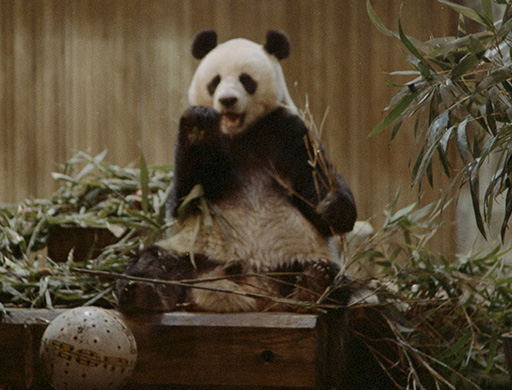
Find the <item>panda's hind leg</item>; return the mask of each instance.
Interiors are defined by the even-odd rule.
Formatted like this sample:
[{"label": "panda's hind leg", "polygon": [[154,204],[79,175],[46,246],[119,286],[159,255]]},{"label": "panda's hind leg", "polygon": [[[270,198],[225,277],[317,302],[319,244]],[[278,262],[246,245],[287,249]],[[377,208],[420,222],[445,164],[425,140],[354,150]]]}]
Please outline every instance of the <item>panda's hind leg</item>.
[{"label": "panda's hind leg", "polygon": [[[339,272],[339,267],[335,264],[326,260],[320,260],[304,264],[302,269],[295,280],[294,287],[289,297],[293,300],[304,302],[316,303],[322,295],[326,292],[325,299],[322,303],[326,303],[332,305],[343,306],[347,304],[350,296],[348,289],[334,289],[335,280]],[[331,291],[326,290],[333,287]]]},{"label": "panda's hind leg", "polygon": [[[116,283],[115,292],[117,297],[119,310],[126,313],[157,311],[168,311],[175,310],[178,305],[186,300],[186,289],[180,286],[157,283],[142,282],[125,279],[121,279]],[[169,253],[159,246],[150,246],[133,259],[124,272],[125,275],[158,280],[181,280],[195,277],[196,272],[189,258],[177,257]]]}]

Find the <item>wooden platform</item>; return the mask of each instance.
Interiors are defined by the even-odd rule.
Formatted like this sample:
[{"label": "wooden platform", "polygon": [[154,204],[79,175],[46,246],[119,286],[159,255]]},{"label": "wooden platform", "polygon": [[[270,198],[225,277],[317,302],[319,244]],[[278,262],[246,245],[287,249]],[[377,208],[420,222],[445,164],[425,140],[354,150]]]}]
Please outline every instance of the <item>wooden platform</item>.
[{"label": "wooden platform", "polygon": [[[212,314],[204,313],[171,313],[132,317],[124,317],[116,312],[131,328],[137,341],[139,354],[136,368],[126,389],[156,388],[161,389],[278,389],[327,389],[330,382],[326,368],[328,330],[323,318],[315,315],[279,313]],[[8,315],[0,320],[0,389],[42,389],[47,388],[38,355],[40,340],[48,323],[63,310],[29,309],[8,310]]]}]

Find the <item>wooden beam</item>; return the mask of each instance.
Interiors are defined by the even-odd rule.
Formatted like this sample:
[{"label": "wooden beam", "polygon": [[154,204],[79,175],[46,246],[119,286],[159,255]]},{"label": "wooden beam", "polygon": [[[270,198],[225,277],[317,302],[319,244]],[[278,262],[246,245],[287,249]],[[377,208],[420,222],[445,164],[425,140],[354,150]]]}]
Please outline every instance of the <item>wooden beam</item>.
[{"label": "wooden beam", "polygon": [[[186,313],[182,312],[132,316],[128,317],[112,310],[123,319],[135,335],[138,347],[137,365],[127,388],[132,389],[144,387],[173,388],[193,387],[197,389],[206,388],[236,389],[259,388],[327,388],[326,366],[327,352],[327,327],[322,317],[306,314],[280,313],[244,313],[236,314]],[[13,388],[37,388],[46,385],[38,352],[41,338],[48,323],[65,310],[29,309],[12,309],[0,322],[0,387],[9,385]]]},{"label": "wooden beam", "polygon": [[512,379],[512,333],[507,333],[502,335],[502,339],[504,344],[504,348],[507,364],[508,369],[510,378]]}]

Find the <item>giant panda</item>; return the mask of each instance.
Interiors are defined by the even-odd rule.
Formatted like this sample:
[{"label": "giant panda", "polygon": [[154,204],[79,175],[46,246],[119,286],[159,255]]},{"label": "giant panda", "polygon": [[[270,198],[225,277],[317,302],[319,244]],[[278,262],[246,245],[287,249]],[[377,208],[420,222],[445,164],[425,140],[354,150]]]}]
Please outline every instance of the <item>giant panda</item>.
[{"label": "giant panda", "polygon": [[[217,45],[217,35],[212,29],[197,33],[192,46],[192,55],[201,61],[192,79],[188,93],[189,106],[180,118],[175,151],[174,179],[168,202],[168,212],[176,228],[172,235],[143,250],[127,267],[125,274],[145,278],[180,281],[187,280],[193,287],[120,280],[116,287],[119,309],[125,313],[182,310],[228,312],[303,310],[323,298],[334,307],[328,323],[338,331],[330,332],[329,364],[336,365],[330,380],[333,387],[368,390],[394,388],[394,384],[376,361],[359,332],[364,332],[383,353],[385,365],[392,366],[397,357],[388,354],[393,348],[378,339],[386,323],[380,315],[369,320],[357,310],[347,318],[345,308],[354,292],[350,282],[341,275],[339,262],[330,245],[331,237],[352,231],[357,215],[355,201],[350,188],[328,160],[323,148],[301,118],[289,94],[279,61],[288,57],[290,50],[289,38],[281,31],[269,30],[263,45],[244,39],[234,39]],[[356,328],[356,337],[347,337],[347,328]],[[351,364],[340,364],[344,359]]]},{"label": "giant panda", "polygon": [[[126,274],[165,279],[217,279],[195,285],[225,290],[251,293],[251,295],[222,293],[205,289],[146,285],[139,283],[120,281],[117,289],[120,308],[124,311],[173,310],[187,304],[189,309],[222,312],[232,312],[288,309],[278,300],[259,299],[257,295],[315,301],[333,281],[339,269],[329,245],[330,235],[346,233],[352,229],[357,216],[354,198],[347,184],[327,159],[321,144],[315,142],[290,97],[279,61],[288,57],[290,50],[289,40],[282,31],[268,31],[264,46],[245,39],[233,39],[217,45],[217,35],[212,29],[197,33],[192,46],[192,55],[201,61],[192,79],[188,94],[189,106],[180,119],[176,146],[173,188],[168,201],[169,216],[176,221],[179,230],[171,236],[146,249],[126,270]],[[288,273],[280,277],[268,277],[267,273]],[[191,193],[202,194],[190,202]]]},{"label": "giant panda", "polygon": [[[190,309],[223,312],[287,310],[282,300],[260,299],[258,295],[296,300],[316,300],[333,281],[339,269],[328,243],[331,235],[346,233],[352,229],[357,216],[354,198],[348,185],[329,162],[321,145],[313,139],[290,97],[279,61],[288,57],[290,50],[289,38],[281,31],[269,30],[264,46],[245,39],[233,39],[218,45],[216,31],[206,30],[198,33],[193,41],[192,55],[201,61],[192,79],[188,94],[189,107],[180,119],[175,152],[175,168],[173,186],[168,202],[169,216],[175,220],[178,230],[170,237],[144,250],[126,270],[129,275],[166,279],[216,279],[196,285],[252,293],[248,295],[223,293],[207,289],[143,284],[124,281],[118,282],[117,293],[120,308],[124,311],[174,310],[185,305]],[[285,275],[271,277],[267,273]]]}]

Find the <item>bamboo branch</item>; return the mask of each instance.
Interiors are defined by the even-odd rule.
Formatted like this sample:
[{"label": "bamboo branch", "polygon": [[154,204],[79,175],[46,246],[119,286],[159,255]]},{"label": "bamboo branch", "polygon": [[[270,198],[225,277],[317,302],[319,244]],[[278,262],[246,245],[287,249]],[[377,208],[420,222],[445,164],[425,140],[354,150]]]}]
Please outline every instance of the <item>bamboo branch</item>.
[{"label": "bamboo branch", "polygon": [[[127,275],[113,272],[94,270],[89,270],[81,268],[72,268],[71,271],[94,276],[115,279],[122,279],[145,283],[161,284],[179,287],[193,288],[223,293],[238,295],[251,298],[268,300],[277,303],[303,307],[308,309],[325,313],[327,309],[340,309],[341,305],[318,304],[311,302],[300,301],[284,298],[243,291],[236,291],[227,289],[198,285],[198,283],[205,283],[228,278],[228,277],[208,278],[204,279],[182,280],[178,281],[174,280],[165,280],[146,278]],[[252,276],[263,276],[258,274],[248,274],[243,277]]]}]

